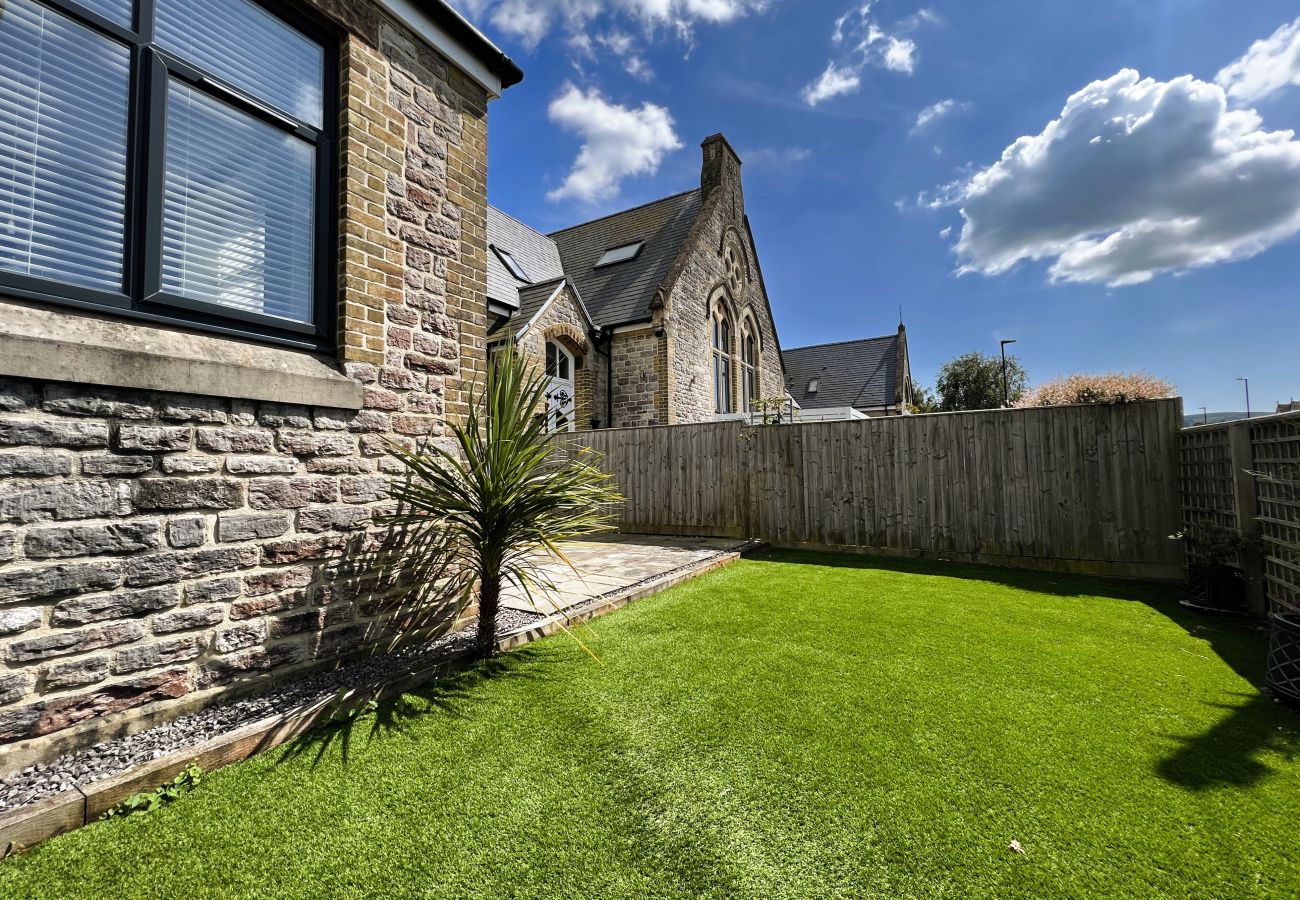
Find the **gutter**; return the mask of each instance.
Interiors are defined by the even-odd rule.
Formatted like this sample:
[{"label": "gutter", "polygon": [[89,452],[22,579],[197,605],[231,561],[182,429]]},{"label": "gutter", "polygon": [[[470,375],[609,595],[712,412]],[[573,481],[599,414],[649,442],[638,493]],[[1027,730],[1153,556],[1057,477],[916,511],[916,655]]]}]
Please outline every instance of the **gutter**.
[{"label": "gutter", "polygon": [[427,42],[450,58],[496,98],[502,91],[522,81],[524,72],[499,48],[474,26],[443,0],[378,0],[379,4],[412,29]]}]

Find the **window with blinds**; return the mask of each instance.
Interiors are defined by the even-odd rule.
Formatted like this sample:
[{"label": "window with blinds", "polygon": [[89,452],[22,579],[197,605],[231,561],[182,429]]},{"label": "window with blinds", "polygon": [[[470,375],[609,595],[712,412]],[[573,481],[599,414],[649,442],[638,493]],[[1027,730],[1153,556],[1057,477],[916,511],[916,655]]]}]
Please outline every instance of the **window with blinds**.
[{"label": "window with blinds", "polygon": [[0,19],[0,132],[0,270],[112,291],[122,290],[127,178],[127,127],[130,56],[128,49],[31,0],[9,0]]},{"label": "window with blinds", "polygon": [[272,0],[156,0],[137,9],[131,0],[83,0],[55,4],[37,0],[0,0],[0,289],[33,299],[101,306],[132,314],[325,349],[329,346],[333,147],[334,100],[324,88],[335,72],[337,39]]}]

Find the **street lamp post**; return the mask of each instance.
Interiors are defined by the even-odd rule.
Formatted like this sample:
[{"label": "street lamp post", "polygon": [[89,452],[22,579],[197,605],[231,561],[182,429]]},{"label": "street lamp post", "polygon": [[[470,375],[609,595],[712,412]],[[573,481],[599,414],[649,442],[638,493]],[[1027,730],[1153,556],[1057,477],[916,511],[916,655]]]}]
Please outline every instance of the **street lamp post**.
[{"label": "street lamp post", "polygon": [[1200,409],[1202,413],[1203,420],[1203,424],[1208,424],[1208,414],[1207,407],[1203,406]]},{"label": "street lamp post", "polygon": [[1246,410],[1246,417],[1247,419],[1251,418],[1250,398],[1249,389],[1249,381],[1248,377],[1238,377],[1236,380],[1243,382],[1245,390]]},{"label": "street lamp post", "polygon": [[1004,339],[1000,341],[1000,347],[1002,362],[1003,398],[1003,408],[1009,407],[1009,388],[1007,366],[1005,347],[1009,344],[1017,343],[1015,339]]}]

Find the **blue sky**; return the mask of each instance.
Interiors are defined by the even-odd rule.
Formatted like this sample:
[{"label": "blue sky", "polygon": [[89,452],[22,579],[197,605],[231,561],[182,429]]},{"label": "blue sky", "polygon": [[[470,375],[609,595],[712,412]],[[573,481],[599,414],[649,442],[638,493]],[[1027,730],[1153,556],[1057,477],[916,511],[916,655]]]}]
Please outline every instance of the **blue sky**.
[{"label": "blue sky", "polygon": [[847,3],[782,0],[472,0],[459,8],[520,63],[527,77],[490,107],[490,201],[545,231],[696,186],[701,138],[722,130],[745,160],[746,200],[782,342],[786,347],[889,333],[903,306],[915,378],[930,385],[941,362],[968,350],[996,351],[999,337],[1012,338],[1034,381],[1073,371],[1146,370],[1178,384],[1187,411],[1242,409],[1241,376],[1248,376],[1257,411],[1300,392],[1300,142],[1286,132],[1300,129],[1300,25],[1294,0],[1011,0]]}]

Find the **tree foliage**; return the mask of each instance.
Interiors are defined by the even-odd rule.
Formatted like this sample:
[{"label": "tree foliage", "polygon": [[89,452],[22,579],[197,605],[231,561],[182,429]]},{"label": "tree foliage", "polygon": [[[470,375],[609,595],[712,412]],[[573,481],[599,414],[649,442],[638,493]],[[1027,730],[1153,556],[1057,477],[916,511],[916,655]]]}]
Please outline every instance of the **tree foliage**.
[{"label": "tree foliage", "polygon": [[917,384],[913,386],[913,398],[909,406],[909,412],[916,414],[934,413],[941,411],[939,401],[933,392],[925,386]]},{"label": "tree foliage", "polygon": [[[496,620],[503,589],[516,588],[536,606],[535,595],[555,591],[539,566],[547,557],[569,563],[560,546],[563,541],[604,530],[612,524],[608,507],[623,500],[597,465],[599,455],[585,448],[571,453],[558,449],[546,430],[544,415],[547,380],[512,347],[494,356],[495,367],[485,391],[472,399],[465,423],[451,425],[452,449],[430,446],[412,451],[396,445],[391,451],[405,470],[405,478],[395,482],[389,492],[398,502],[397,510],[382,521],[396,538],[378,563],[382,582],[438,598],[441,615],[454,620],[477,599],[479,612],[474,650],[481,656],[491,655],[496,649]],[[429,596],[422,596],[414,606],[429,606]],[[423,617],[409,614],[412,623]]]},{"label": "tree foliage", "polygon": [[[978,410],[999,408],[1003,405],[1003,369],[1001,356],[971,352],[954,358],[941,367],[936,384],[940,412]],[[1006,370],[1009,399],[1012,404],[1024,393],[1028,380],[1028,374],[1013,355],[1007,355]]]},{"label": "tree foliage", "polygon": [[1097,404],[1120,403],[1142,400],[1167,398],[1175,395],[1177,389],[1166,380],[1144,373],[1109,372],[1105,373],[1077,373],[1053,379],[1030,389],[1014,404],[1020,407],[1036,407],[1078,404]]}]

